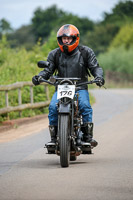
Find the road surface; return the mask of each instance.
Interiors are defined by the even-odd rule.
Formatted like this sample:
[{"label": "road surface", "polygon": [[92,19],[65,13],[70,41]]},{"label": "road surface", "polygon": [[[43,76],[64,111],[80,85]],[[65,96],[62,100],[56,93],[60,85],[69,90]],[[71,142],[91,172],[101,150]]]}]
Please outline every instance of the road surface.
[{"label": "road surface", "polygon": [[50,155],[46,154],[46,149],[43,148],[45,143],[49,141],[48,129],[46,128],[36,133],[14,140],[0,144],[0,200],[133,200],[133,89],[100,89],[91,91],[96,98],[96,103],[93,107],[94,119],[95,124],[94,128],[95,138],[100,144],[93,150],[93,155],[82,155],[78,157],[77,161],[71,162],[69,168],[60,168],[59,157],[55,155]]}]

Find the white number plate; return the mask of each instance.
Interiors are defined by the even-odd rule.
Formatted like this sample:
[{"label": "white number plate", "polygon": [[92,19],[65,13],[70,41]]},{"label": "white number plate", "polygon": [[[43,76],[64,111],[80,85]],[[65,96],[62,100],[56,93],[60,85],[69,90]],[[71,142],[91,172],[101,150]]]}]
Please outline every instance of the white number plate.
[{"label": "white number plate", "polygon": [[73,99],[75,92],[75,85],[58,85],[57,95],[57,99],[64,98],[62,97],[67,97]]}]

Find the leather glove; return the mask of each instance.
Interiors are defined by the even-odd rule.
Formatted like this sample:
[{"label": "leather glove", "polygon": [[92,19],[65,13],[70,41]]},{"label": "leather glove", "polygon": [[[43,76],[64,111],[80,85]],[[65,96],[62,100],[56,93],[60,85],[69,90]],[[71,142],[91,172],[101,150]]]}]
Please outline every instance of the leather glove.
[{"label": "leather glove", "polygon": [[35,85],[39,85],[40,84],[38,80],[39,76],[37,75],[35,75],[32,79],[32,83]]},{"label": "leather glove", "polygon": [[100,87],[104,85],[105,81],[102,77],[97,77],[94,79],[100,82],[96,83],[96,85]]}]

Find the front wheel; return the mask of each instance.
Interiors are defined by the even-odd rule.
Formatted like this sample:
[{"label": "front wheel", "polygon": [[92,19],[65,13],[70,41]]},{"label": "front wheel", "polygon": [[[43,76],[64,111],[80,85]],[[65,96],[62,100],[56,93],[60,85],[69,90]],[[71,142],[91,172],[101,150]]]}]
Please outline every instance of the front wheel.
[{"label": "front wheel", "polygon": [[61,114],[59,117],[59,136],[60,152],[60,161],[61,167],[67,167],[69,166],[70,156],[70,136],[69,138],[70,134],[70,116],[67,114]]}]

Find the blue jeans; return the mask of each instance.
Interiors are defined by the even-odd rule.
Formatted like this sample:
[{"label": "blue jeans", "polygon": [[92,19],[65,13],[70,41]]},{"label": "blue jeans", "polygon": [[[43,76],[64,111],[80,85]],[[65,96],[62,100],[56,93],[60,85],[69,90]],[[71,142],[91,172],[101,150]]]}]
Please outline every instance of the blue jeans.
[{"label": "blue jeans", "polygon": [[[83,123],[90,122],[92,122],[92,115],[93,111],[91,106],[90,103],[89,94],[87,90],[80,90],[78,91],[79,95],[78,101],[80,113],[82,114],[83,119]],[[49,108],[49,113],[48,117],[49,119],[49,125],[52,125],[57,126],[58,124],[58,117],[57,106],[56,104],[58,103],[57,96],[57,92],[55,92],[50,103]]]}]

